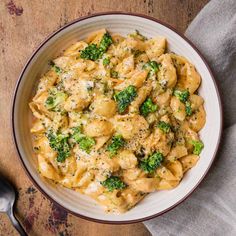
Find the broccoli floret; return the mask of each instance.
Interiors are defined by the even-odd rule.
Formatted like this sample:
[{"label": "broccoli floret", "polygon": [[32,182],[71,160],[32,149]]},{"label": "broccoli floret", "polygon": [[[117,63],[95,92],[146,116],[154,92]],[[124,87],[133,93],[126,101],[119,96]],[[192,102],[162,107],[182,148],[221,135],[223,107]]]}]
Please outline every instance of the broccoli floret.
[{"label": "broccoli floret", "polygon": [[192,115],[192,111],[191,104],[188,100],[185,104],[185,109],[187,116],[191,116]]},{"label": "broccoli floret", "polygon": [[110,144],[107,147],[107,151],[111,152],[110,153],[110,157],[112,157],[117,154],[117,151],[125,145],[125,141],[121,135],[115,135],[117,136],[113,136],[113,137]]},{"label": "broccoli floret", "polygon": [[194,147],[193,154],[198,155],[200,155],[201,152],[204,147],[204,146],[203,142],[199,140],[200,141],[193,140],[190,142]]},{"label": "broccoli floret", "polygon": [[56,134],[51,131],[49,131],[46,136],[47,136],[48,140],[49,140],[49,144],[52,149],[57,152],[57,161],[60,162],[64,162],[66,158],[70,156],[70,146],[68,141],[69,137],[69,135],[60,134]]},{"label": "broccoli floret", "polygon": [[105,52],[106,52],[108,48],[112,43],[112,39],[109,33],[105,33],[102,38],[100,44],[97,46],[96,44],[92,44],[88,45],[85,49],[81,51],[80,57],[84,59],[89,59],[94,61],[100,59]]},{"label": "broccoli floret", "polygon": [[159,121],[159,122],[157,126],[159,129],[165,133],[166,133],[170,132],[171,128],[171,125],[170,124],[163,121]]},{"label": "broccoli floret", "polygon": [[184,103],[188,100],[189,96],[190,95],[188,90],[181,91],[179,90],[175,90],[174,92],[174,96],[176,96],[180,101]]},{"label": "broccoli floret", "polygon": [[157,105],[152,102],[151,98],[147,98],[143,104],[141,105],[140,109],[140,113],[145,117],[150,113],[152,113],[156,111],[157,111],[158,107]]},{"label": "broccoli floret", "polygon": [[55,71],[57,74],[61,74],[63,70],[59,67],[58,66],[54,66]]},{"label": "broccoli floret", "polygon": [[108,178],[104,181],[100,182],[102,186],[103,186],[108,189],[109,192],[111,192],[116,189],[119,190],[120,190],[124,189],[127,185],[117,176],[112,176]]},{"label": "broccoli floret", "polygon": [[79,143],[79,147],[87,153],[90,153],[92,146],[96,145],[95,144],[95,140],[93,138],[87,137],[85,137],[81,139]]},{"label": "broccoli floret", "polygon": [[71,137],[76,141],[74,142],[79,143],[80,139],[85,136],[82,134],[82,126],[77,126],[79,127],[74,127],[72,128],[73,132],[72,136]]},{"label": "broccoli floret", "polygon": [[84,59],[88,59],[94,61],[99,60],[97,59],[101,58],[102,53],[100,49],[98,48],[96,44],[92,44],[88,45],[84,50],[83,49],[80,55],[80,57]]},{"label": "broccoli floret", "polygon": [[189,98],[190,94],[188,90],[181,91],[179,90],[175,90],[174,92],[174,96],[176,96],[181,102],[185,103],[185,111],[187,115],[188,116],[192,115],[192,111],[191,104],[189,100]]},{"label": "broccoli floret", "polygon": [[88,153],[90,153],[91,149],[95,144],[95,140],[92,138],[88,137],[82,133],[82,128],[80,125],[79,127],[73,128],[74,133],[73,131],[72,137],[82,150]]},{"label": "broccoli floret", "polygon": [[131,85],[130,85],[122,91],[114,95],[114,98],[117,103],[118,107],[118,111],[119,113],[123,113],[129,105],[134,99],[137,95],[137,92],[135,87]]},{"label": "broccoli floret", "polygon": [[47,98],[45,102],[45,107],[48,109],[50,109],[54,107],[54,98],[51,96],[47,97]]},{"label": "broccoli floret", "polygon": [[55,71],[57,74],[61,74],[63,71],[58,65],[57,67],[53,61],[50,61],[50,66],[52,66],[52,67]]},{"label": "broccoli floret", "polygon": [[55,88],[56,89],[52,89],[49,91],[49,95],[45,102],[45,107],[49,110],[55,110],[53,111],[57,110],[55,108],[60,104],[66,100],[68,96],[66,93],[60,91]]},{"label": "broccoli floret", "polygon": [[152,73],[156,73],[159,69],[159,66],[160,68],[161,64],[159,64],[155,61],[151,61],[147,62],[147,63],[143,65],[143,69],[147,69],[151,71]]},{"label": "broccoli floret", "polygon": [[105,66],[109,64],[110,63],[110,59],[108,58],[104,58],[103,61],[103,65]]},{"label": "broccoli floret", "polygon": [[151,173],[155,171],[156,169],[156,168],[160,166],[162,161],[163,161],[163,157],[162,153],[158,152],[156,152],[154,153],[147,158],[140,161],[139,165],[141,169],[148,173]]},{"label": "broccoli floret", "polygon": [[109,33],[107,31],[103,36],[99,45],[100,52],[101,50],[103,53],[107,51],[108,47],[112,44],[112,39]]}]

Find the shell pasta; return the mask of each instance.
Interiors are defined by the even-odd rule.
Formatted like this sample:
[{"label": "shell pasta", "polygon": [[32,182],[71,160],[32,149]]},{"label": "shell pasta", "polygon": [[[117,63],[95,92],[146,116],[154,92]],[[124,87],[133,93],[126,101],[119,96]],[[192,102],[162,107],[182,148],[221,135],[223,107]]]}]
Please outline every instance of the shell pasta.
[{"label": "shell pasta", "polygon": [[204,126],[206,119],[203,98],[197,94],[197,90],[201,82],[201,78],[194,66],[184,57],[168,52],[167,47],[167,39],[160,36],[148,39],[137,31],[126,36],[109,33],[105,28],[91,34],[86,40],[77,42],[65,50],[61,55],[50,62],[50,70],[40,78],[36,93],[29,105],[34,117],[31,129],[33,140],[33,147],[37,157],[39,174],[43,177],[51,181],[89,196],[103,206],[107,212],[122,213],[132,208],[148,194],[155,191],[175,188],[179,184],[185,173],[197,163],[204,145],[200,138],[198,133]]}]

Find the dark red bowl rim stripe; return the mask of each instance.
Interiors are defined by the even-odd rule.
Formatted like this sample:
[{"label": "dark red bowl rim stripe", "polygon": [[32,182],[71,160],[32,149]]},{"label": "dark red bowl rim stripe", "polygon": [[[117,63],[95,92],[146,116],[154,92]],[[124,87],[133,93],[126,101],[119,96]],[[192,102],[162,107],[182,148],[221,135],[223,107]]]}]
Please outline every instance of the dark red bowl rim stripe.
[{"label": "dark red bowl rim stripe", "polygon": [[[11,121],[12,123],[12,134],[16,149],[21,163],[26,173],[31,180],[41,193],[45,195],[49,200],[70,213],[81,218],[95,222],[99,223],[108,224],[127,224],[136,223],[152,219],[165,213],[169,211],[178,205],[191,195],[198,186],[202,181],[208,172],[214,161],[218,150],[222,134],[223,125],[223,121],[222,104],[220,95],[217,83],[209,66],[204,58],[194,44],[181,33],[180,33],[174,28],[168,24],[157,19],[143,14],[133,13],[118,11],[111,11],[109,12],[103,12],[90,15],[78,18],[62,27],[47,37],[38,47],[32,54],[28,61],[26,63],[20,75],[16,84],[12,101]],[[42,189],[33,177],[32,177],[24,163],[23,159],[20,153],[16,138],[15,131],[14,119],[15,109],[15,105],[17,92],[23,76],[29,64],[32,60],[36,54],[46,42],[47,42],[57,34],[66,28],[78,22],[95,17],[102,16],[105,15],[128,15],[135,16],[147,19],[153,21],[162,25],[168,28],[176,33],[186,41],[197,53],[201,58],[208,70],[214,83],[218,98],[219,102],[220,110],[220,117],[221,121],[220,128],[220,133],[215,150],[213,157],[209,166],[201,178],[191,191],[175,204],[159,213],[146,217],[133,220],[119,221],[100,220],[95,218],[88,217],[69,210],[63,206],[58,203]]]}]

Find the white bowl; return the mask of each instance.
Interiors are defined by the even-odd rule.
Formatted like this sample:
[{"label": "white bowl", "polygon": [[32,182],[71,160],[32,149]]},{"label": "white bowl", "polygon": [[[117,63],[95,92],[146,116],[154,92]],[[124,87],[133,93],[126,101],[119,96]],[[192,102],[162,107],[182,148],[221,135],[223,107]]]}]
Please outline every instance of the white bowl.
[{"label": "white bowl", "polygon": [[[171,209],[177,205],[190,195],[199,184],[208,171],[213,161],[217,151],[221,135],[222,127],[222,116],[221,103],[216,83],[208,66],[198,50],[194,47],[192,43],[169,26],[153,18],[145,16],[126,13],[111,12],[109,13],[103,13],[81,18],[63,27],[48,37],[38,48],[31,57],[24,68],[17,83],[13,100],[12,117],[13,136],[20,159],[27,173],[34,183],[48,198],[57,203],[75,215],[91,220],[104,223],[129,223],[147,220],[163,213]],[[50,184],[40,177],[37,171],[37,161],[32,149],[30,129],[32,116],[28,104],[34,94],[39,77],[48,70],[48,61],[58,56],[59,52],[66,48],[74,42],[83,39],[90,33],[101,28],[106,28],[111,32],[115,32],[124,35],[132,32],[136,29],[149,38],[157,35],[161,35],[167,37],[169,50],[186,57],[193,63],[200,74],[202,78],[202,84],[199,90],[200,95],[204,98],[207,117],[206,124],[200,133],[202,139],[205,145],[199,161],[196,166],[187,173],[178,187],[172,190],[166,191],[159,191],[150,194],[134,208],[124,214],[118,215],[104,213],[102,207],[88,197],[74,191],[58,186]]]}]

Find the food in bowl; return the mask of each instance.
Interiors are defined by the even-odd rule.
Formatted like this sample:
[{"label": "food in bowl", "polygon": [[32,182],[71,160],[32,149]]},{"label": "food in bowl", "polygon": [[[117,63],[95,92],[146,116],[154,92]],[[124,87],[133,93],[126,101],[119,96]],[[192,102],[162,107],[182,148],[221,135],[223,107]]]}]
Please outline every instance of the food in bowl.
[{"label": "food in bowl", "polygon": [[49,71],[40,79],[36,94],[29,104],[35,118],[31,132],[33,136],[33,147],[38,157],[38,169],[41,176],[74,190],[92,197],[109,212],[125,212],[134,206],[149,193],[155,191],[175,188],[180,182],[185,172],[195,165],[204,146],[198,134],[205,124],[206,116],[203,104],[203,98],[196,93],[202,79],[194,66],[186,58],[167,51],[167,42],[166,38],[159,36],[147,39],[137,31],[125,37],[117,34],[111,34],[103,29],[93,33],[84,41],[77,42],[64,51],[61,56],[51,61]]}]

